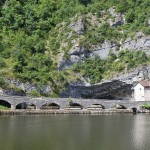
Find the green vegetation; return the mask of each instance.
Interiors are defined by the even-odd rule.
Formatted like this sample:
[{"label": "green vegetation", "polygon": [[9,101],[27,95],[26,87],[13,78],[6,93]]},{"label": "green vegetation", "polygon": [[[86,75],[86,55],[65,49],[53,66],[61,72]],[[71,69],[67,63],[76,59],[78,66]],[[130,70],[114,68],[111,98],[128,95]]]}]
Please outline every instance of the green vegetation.
[{"label": "green vegetation", "polygon": [[4,78],[0,77],[0,87],[3,87],[1,88],[5,89],[9,86],[8,85],[5,81]]},{"label": "green vegetation", "polygon": [[111,77],[111,75],[118,73],[122,71],[127,70],[127,71],[142,64],[146,63],[150,60],[149,59],[143,51],[138,51],[134,52],[127,50],[125,51],[119,51],[118,55],[117,56],[111,52],[110,51],[109,57],[105,59],[101,59],[98,57],[93,58],[89,59],[89,58],[82,62],[73,65],[72,70],[75,72],[80,72],[84,77],[89,79],[92,84],[100,82],[103,78],[104,79]]},{"label": "green vegetation", "polygon": [[0,110],[8,110],[10,108],[0,105]]},{"label": "green vegetation", "polygon": [[146,104],[148,103],[145,104],[141,106],[146,109],[150,109],[150,104]]},{"label": "green vegetation", "polygon": [[[85,63],[75,64],[73,69],[60,71],[57,71],[57,64],[58,54],[63,51],[64,53],[64,58],[67,59],[68,55],[67,53],[72,46],[71,40],[80,38],[79,44],[90,51],[93,45],[101,44],[106,39],[116,43],[121,38],[123,39],[139,31],[143,31],[146,35],[150,35],[150,29],[148,25],[148,20],[150,17],[150,0],[123,0],[125,1],[117,0],[25,0],[1,0],[0,3],[0,77],[0,86],[5,87],[6,89],[4,78],[18,78],[23,81],[28,81],[39,86],[47,84],[51,86],[53,91],[52,95],[47,96],[55,96],[65,89],[65,87],[68,83],[72,78],[74,72],[80,72],[86,77],[91,79],[91,83],[96,83],[116,72],[120,72],[125,68],[125,64],[128,64],[128,69],[135,67],[141,63],[147,62],[147,58],[145,54],[139,51],[135,53],[127,52],[120,52],[117,57],[111,54],[109,58],[105,60],[102,60],[98,58],[85,60]],[[126,23],[120,26],[112,27],[106,22],[100,20],[100,18],[109,19],[110,15],[106,12],[110,7],[115,7],[116,11],[122,13],[125,17]],[[80,16],[82,16],[85,27],[85,31],[82,36],[74,33],[69,38],[69,33],[74,32],[67,27],[71,22],[72,17],[74,22]],[[91,25],[88,16],[90,14],[96,16],[101,25]],[[32,95],[39,95],[40,93],[36,93],[33,90]],[[93,67],[93,71],[89,69],[91,64]],[[133,61],[128,59],[133,57]],[[63,43],[66,46],[62,46]]]}]

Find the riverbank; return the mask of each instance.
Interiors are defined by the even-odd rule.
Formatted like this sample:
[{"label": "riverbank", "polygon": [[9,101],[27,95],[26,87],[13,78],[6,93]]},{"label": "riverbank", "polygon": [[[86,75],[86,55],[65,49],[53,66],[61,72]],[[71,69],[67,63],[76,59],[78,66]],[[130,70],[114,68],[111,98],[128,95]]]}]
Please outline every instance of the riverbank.
[{"label": "riverbank", "polygon": [[125,114],[131,113],[129,114],[133,113],[133,110],[131,109],[108,109],[92,110],[83,109],[79,110],[75,110],[63,109],[61,111],[61,109],[59,110],[0,110],[0,115],[21,115],[28,114],[26,115],[35,114],[106,114],[121,113],[127,113]]}]

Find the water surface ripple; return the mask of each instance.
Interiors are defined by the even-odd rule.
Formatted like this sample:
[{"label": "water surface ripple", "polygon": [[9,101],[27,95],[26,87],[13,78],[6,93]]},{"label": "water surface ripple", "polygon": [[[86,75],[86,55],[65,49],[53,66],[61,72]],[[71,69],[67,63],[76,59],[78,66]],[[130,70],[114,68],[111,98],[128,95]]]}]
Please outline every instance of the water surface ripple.
[{"label": "water surface ripple", "polygon": [[150,115],[47,115],[40,115],[38,116],[0,116],[0,149],[3,150],[150,150]]}]

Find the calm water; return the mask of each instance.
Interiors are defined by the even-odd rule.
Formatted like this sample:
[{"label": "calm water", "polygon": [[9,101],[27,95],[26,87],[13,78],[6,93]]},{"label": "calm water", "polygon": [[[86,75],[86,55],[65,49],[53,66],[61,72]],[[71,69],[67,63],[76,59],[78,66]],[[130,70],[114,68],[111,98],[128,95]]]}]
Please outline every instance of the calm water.
[{"label": "calm water", "polygon": [[150,115],[55,115],[51,115],[47,116],[0,116],[0,150],[150,150]]}]

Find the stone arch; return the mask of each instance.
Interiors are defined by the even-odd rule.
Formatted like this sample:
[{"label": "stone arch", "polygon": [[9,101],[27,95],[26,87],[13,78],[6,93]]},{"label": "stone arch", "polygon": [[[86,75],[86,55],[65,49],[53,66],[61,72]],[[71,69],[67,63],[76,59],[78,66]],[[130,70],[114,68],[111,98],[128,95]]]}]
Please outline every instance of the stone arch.
[{"label": "stone arch", "polygon": [[11,104],[7,101],[4,100],[0,100],[0,105],[8,108],[11,108]]},{"label": "stone arch", "polygon": [[31,109],[29,110],[33,109],[36,109],[36,105],[32,103],[22,102],[16,105],[16,109]]},{"label": "stone arch", "polygon": [[27,109],[28,104],[26,102],[22,102],[16,105],[16,109]]},{"label": "stone arch", "polygon": [[41,104],[43,105],[39,108],[42,109],[60,109],[60,105],[59,104],[54,102],[49,102],[51,103],[47,103]]},{"label": "stone arch", "polygon": [[105,106],[101,104],[97,103],[95,103],[93,104],[86,109],[105,109]]},{"label": "stone arch", "polygon": [[83,107],[80,103],[76,102],[70,101],[68,107],[66,108],[79,109],[83,109]]},{"label": "stone arch", "polygon": [[116,109],[127,109],[127,107],[121,104],[116,104],[111,107],[113,110],[113,108]]},{"label": "stone arch", "polygon": [[32,103],[31,104],[27,104],[27,109],[34,110],[32,109],[36,109],[36,105]]},{"label": "stone arch", "polygon": [[136,114],[138,109],[135,107],[130,108],[132,109],[134,115],[135,114]]}]

